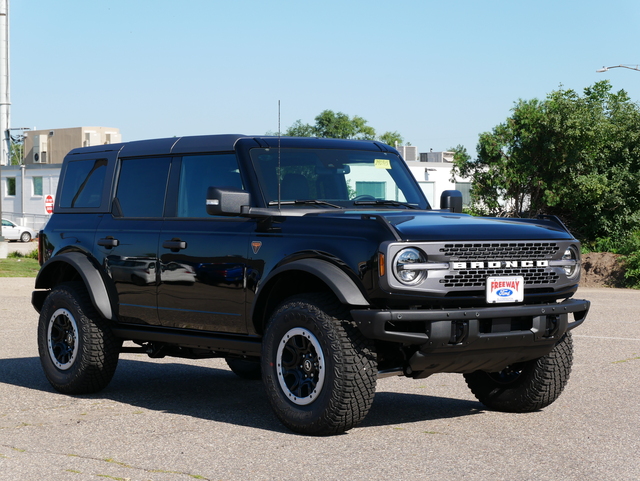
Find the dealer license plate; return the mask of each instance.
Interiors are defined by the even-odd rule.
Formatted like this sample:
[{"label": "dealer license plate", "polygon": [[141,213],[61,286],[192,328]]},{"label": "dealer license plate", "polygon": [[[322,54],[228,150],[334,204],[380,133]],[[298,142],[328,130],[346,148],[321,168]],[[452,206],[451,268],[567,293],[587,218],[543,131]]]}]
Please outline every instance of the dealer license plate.
[{"label": "dealer license plate", "polygon": [[505,277],[491,277],[487,278],[486,289],[486,298],[488,303],[505,303],[522,302],[524,299],[524,277],[520,276]]}]

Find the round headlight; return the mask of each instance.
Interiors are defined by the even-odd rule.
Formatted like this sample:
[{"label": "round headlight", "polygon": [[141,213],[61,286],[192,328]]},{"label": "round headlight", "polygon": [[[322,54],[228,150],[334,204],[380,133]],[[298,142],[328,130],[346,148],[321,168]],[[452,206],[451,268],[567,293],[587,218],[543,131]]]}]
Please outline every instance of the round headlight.
[{"label": "round headlight", "polygon": [[579,257],[579,253],[576,247],[570,245],[565,251],[562,257],[562,261],[569,261],[568,265],[563,266],[563,269],[568,278],[572,278],[576,277],[579,273],[580,269]]},{"label": "round headlight", "polygon": [[421,269],[412,269],[412,265],[417,264],[421,264],[426,262],[426,255],[416,248],[406,248],[399,252],[394,259],[394,273],[396,278],[402,283],[408,285],[416,284],[423,280],[426,275],[426,271]]}]

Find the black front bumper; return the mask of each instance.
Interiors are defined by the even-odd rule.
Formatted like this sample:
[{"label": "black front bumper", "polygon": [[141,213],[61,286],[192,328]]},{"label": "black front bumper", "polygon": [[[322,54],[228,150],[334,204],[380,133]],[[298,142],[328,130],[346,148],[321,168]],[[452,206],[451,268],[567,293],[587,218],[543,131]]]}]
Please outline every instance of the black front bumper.
[{"label": "black front bumper", "polygon": [[[472,309],[412,310],[352,310],[351,314],[363,334],[368,338],[398,343],[408,346],[418,346],[404,370],[407,374],[422,377],[437,372],[472,372],[476,370],[496,371],[514,363],[538,358],[549,353],[566,332],[580,325],[585,319],[590,306],[590,301],[569,299],[559,303],[528,305],[513,305]],[[573,314],[573,320],[569,323],[569,314]]]}]

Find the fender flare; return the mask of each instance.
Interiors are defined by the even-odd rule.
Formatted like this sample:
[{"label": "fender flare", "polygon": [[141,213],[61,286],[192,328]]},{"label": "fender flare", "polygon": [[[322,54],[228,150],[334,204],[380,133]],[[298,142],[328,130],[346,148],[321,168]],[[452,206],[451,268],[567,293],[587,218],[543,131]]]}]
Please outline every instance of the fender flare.
[{"label": "fender flare", "polygon": [[54,286],[52,266],[61,262],[70,265],[82,278],[87,288],[93,305],[102,317],[111,320],[115,320],[115,317],[106,286],[99,271],[91,261],[85,254],[78,252],[67,252],[55,256],[48,260],[42,267],[36,278],[35,289],[50,289]]},{"label": "fender flare", "polygon": [[313,275],[320,279],[329,287],[339,300],[343,304],[354,306],[370,306],[370,304],[365,298],[360,290],[351,278],[342,270],[333,264],[319,259],[302,259],[288,263],[277,268],[272,271],[265,280],[264,285],[268,284],[270,280],[283,272],[295,270],[303,271]]}]

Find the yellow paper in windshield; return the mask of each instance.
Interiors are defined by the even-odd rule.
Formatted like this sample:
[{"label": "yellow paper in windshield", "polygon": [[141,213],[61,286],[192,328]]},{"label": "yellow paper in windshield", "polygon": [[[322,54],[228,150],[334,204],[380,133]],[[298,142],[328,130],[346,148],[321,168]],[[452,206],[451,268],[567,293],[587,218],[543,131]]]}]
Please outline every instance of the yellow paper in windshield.
[{"label": "yellow paper in windshield", "polygon": [[389,159],[375,159],[374,164],[375,168],[390,170],[392,168]]}]

